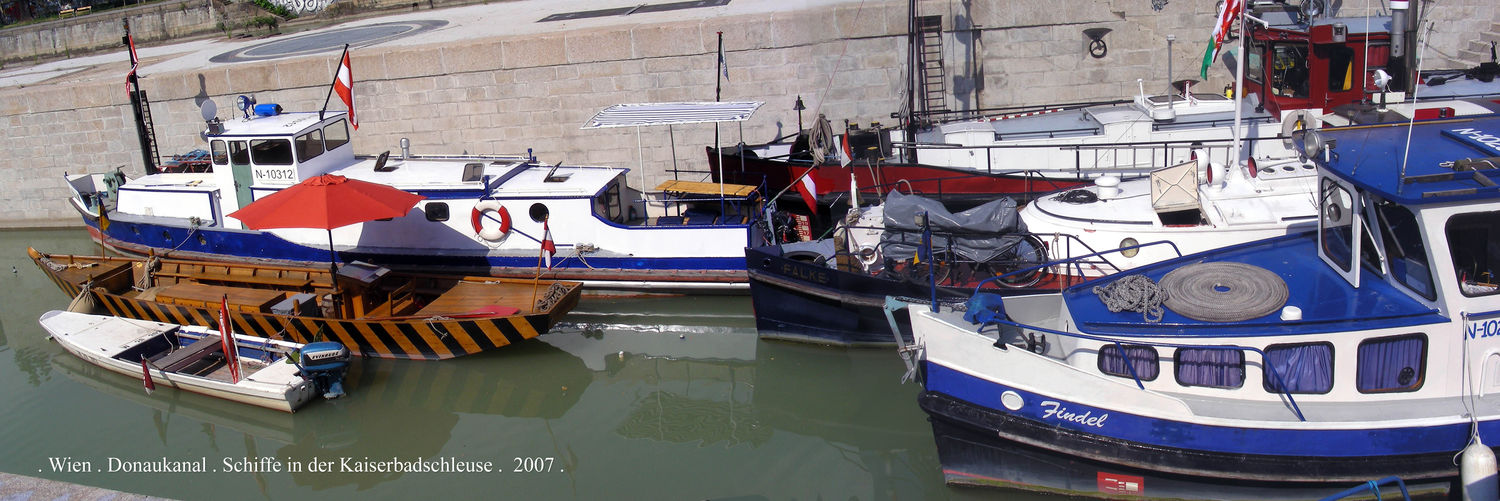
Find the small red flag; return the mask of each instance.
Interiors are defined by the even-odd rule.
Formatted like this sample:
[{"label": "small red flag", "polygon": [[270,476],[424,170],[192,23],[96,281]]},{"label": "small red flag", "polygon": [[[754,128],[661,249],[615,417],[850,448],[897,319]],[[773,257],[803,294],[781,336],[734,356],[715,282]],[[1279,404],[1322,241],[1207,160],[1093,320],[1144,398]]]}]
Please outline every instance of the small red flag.
[{"label": "small red flag", "polygon": [[221,301],[220,321],[221,341],[226,365],[229,367],[232,383],[238,383],[240,379],[240,374],[236,344],[233,338],[232,325],[229,318],[226,294]]},{"label": "small red flag", "polygon": [[333,85],[334,90],[341,98],[346,105],[350,123],[356,131],[359,127],[356,115],[352,92],[352,71],[350,57],[346,49],[341,60],[336,79]]},{"label": "small red flag", "polygon": [[144,356],[141,359],[141,363],[143,374],[143,381],[145,390],[148,395],[153,393],[155,388],[153,380],[150,371],[148,367],[148,363]]},{"label": "small red flag", "polygon": [[545,251],[544,257],[546,266],[549,270],[552,266],[552,258],[556,252],[556,246],[550,235],[550,229],[548,225],[548,221],[544,219],[543,223],[544,227],[544,237],[541,243],[542,250]]}]

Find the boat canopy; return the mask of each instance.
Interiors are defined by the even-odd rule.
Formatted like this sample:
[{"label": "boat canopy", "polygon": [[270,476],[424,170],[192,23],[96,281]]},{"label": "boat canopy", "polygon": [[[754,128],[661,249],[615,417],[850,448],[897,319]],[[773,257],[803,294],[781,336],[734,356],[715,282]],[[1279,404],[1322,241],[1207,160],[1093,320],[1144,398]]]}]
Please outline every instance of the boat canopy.
[{"label": "boat canopy", "polygon": [[765,102],[755,101],[743,102],[689,102],[620,104],[607,107],[588,120],[581,129],[674,125],[698,123],[741,122],[747,120]]}]

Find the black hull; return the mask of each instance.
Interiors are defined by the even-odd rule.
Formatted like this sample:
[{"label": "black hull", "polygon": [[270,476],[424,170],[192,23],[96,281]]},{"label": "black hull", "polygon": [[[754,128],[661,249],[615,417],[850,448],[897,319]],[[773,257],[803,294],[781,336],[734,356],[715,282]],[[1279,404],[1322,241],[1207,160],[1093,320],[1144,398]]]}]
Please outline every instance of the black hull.
[{"label": "black hull", "polygon": [[[896,343],[884,311],[885,298],[892,296],[930,302],[931,288],[925,283],[901,281],[838,270],[800,260],[783,257],[776,246],[746,248],[746,265],[750,280],[750,291],[760,338],[843,346],[887,347]],[[973,293],[973,287],[939,287],[938,302],[963,302]],[[906,311],[898,311],[896,319],[903,339],[909,343],[912,337]],[[1013,288],[1002,291],[1017,294],[1041,292],[1036,288]]]},{"label": "black hull", "polygon": [[[927,391],[918,397],[919,406],[930,416],[948,483],[979,485],[1001,485],[1015,482],[1003,457],[992,452],[1018,448],[1072,463],[1071,469],[1093,468],[1099,471],[1157,479],[1167,485],[1233,486],[1237,489],[1283,493],[1261,499],[1302,499],[1323,497],[1365,481],[1394,476],[1404,479],[1410,488],[1419,481],[1425,490],[1450,488],[1458,472],[1451,453],[1373,458],[1289,457],[1206,453],[1202,451],[1166,448],[1108,439],[1041,424],[982,407],[940,393]],[[1193,498],[1209,498],[1207,490]]]}]

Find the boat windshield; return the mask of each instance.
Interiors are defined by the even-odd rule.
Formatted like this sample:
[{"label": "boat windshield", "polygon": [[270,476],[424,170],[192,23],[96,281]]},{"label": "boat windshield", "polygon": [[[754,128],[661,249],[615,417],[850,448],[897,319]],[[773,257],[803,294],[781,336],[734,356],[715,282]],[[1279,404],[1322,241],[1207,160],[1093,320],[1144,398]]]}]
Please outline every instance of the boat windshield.
[{"label": "boat windshield", "polygon": [[1436,294],[1426,248],[1416,216],[1407,207],[1385,200],[1376,200],[1373,204],[1385,255],[1391,277],[1408,289],[1430,300],[1436,300]]},{"label": "boat windshield", "polygon": [[1320,199],[1321,214],[1320,223],[1320,245],[1323,253],[1327,260],[1345,272],[1351,271],[1354,241],[1353,236],[1354,215],[1350,193],[1331,179],[1323,178]]}]

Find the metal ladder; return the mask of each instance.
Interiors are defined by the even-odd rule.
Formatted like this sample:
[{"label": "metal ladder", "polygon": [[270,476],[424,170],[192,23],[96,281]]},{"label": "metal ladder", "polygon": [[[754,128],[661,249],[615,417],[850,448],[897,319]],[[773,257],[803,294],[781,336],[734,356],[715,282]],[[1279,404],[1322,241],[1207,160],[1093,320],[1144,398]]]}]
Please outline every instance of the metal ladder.
[{"label": "metal ladder", "polygon": [[154,126],[146,91],[141,90],[137,91],[139,101],[140,117],[143,128],[141,140],[143,147],[147,149],[147,153],[151,159],[155,161],[156,165],[160,165],[160,156],[154,132]]},{"label": "metal ladder", "polygon": [[945,69],[943,60],[942,39],[942,16],[922,16],[917,19],[917,30],[919,34],[920,48],[918,55],[919,80],[921,84],[922,112],[929,113],[947,111],[946,100],[947,94]]}]

